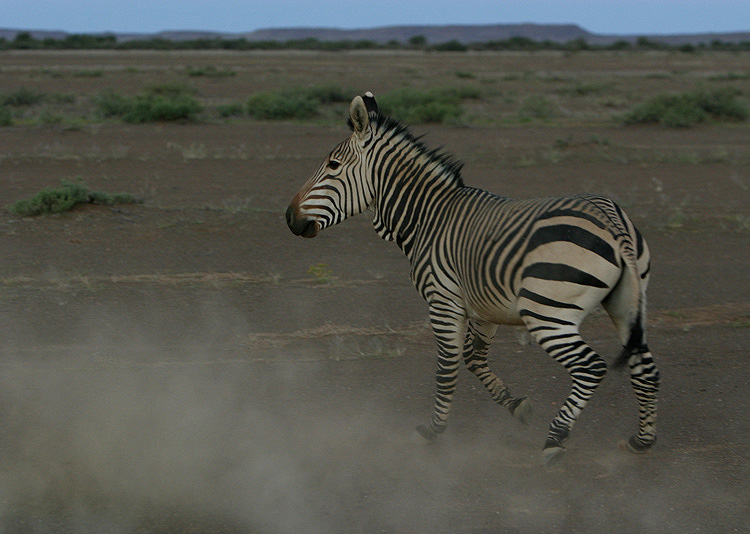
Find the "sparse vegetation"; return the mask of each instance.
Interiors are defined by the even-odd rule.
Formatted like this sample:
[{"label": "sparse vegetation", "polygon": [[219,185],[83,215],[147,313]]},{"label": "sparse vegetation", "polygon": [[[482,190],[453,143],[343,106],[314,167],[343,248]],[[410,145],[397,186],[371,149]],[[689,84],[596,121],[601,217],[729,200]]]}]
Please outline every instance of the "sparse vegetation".
[{"label": "sparse vegetation", "polygon": [[409,124],[426,123],[440,123],[456,121],[463,113],[462,102],[467,99],[480,99],[481,92],[478,88],[463,88],[438,89],[423,91],[407,88],[397,90],[383,95],[378,100],[381,111]]},{"label": "sparse vegetation", "polygon": [[0,106],[0,126],[13,126],[13,121],[10,110],[4,106]]},{"label": "sparse vegetation", "polygon": [[746,121],[750,116],[750,109],[746,103],[738,99],[740,92],[732,88],[723,88],[710,91],[700,89],[679,94],[664,94],[658,95],[635,107],[625,118],[625,124],[638,124],[649,123],[658,124],[669,127],[687,127],[710,120],[723,121]]},{"label": "sparse vegetation", "polygon": [[232,103],[228,104],[224,104],[217,106],[216,110],[218,114],[221,118],[240,117],[244,115],[244,106],[240,103]]},{"label": "sparse vegetation", "polygon": [[307,273],[312,276],[314,281],[319,284],[325,284],[330,283],[333,273],[327,264],[323,263],[319,263],[312,265],[308,268]]},{"label": "sparse vegetation", "polygon": [[524,99],[518,113],[520,120],[527,120],[538,119],[545,120],[556,117],[559,113],[558,106],[550,99],[542,95],[530,95]]},{"label": "sparse vegetation", "polygon": [[274,92],[275,91],[260,92],[253,95],[247,101],[247,114],[254,118],[264,120],[287,120],[294,119],[298,120],[310,118],[318,114],[321,105],[343,102],[348,102],[355,92],[331,85],[302,87]]},{"label": "sparse vegetation", "polygon": [[170,121],[194,121],[203,108],[194,95],[195,91],[187,86],[176,84],[165,84],[150,87],[143,94],[130,98],[110,91],[102,93],[97,100],[97,109],[99,114],[105,118],[117,117],[126,122],[135,123]]},{"label": "sparse vegetation", "polygon": [[4,106],[18,107],[25,106],[32,106],[41,103],[44,99],[44,94],[36,92],[26,87],[20,87],[19,89],[0,97],[0,103]]},{"label": "sparse vegetation", "polygon": [[314,116],[318,110],[318,103],[307,95],[299,92],[289,91],[279,93],[269,92],[264,92],[255,94],[250,97],[247,102],[247,111],[248,115],[254,118],[264,120],[276,120],[305,119]]},{"label": "sparse vegetation", "polygon": [[80,182],[63,182],[62,187],[58,188],[48,188],[41,191],[29,199],[19,201],[12,205],[10,209],[13,214],[24,217],[55,214],[69,211],[81,204],[98,204],[102,205],[131,204],[140,202],[131,194],[110,194],[93,191]]},{"label": "sparse vegetation", "polygon": [[236,76],[236,72],[230,69],[219,69],[212,65],[206,65],[208,66],[194,67],[190,66],[186,67],[186,74],[190,77],[198,77],[219,78]]}]

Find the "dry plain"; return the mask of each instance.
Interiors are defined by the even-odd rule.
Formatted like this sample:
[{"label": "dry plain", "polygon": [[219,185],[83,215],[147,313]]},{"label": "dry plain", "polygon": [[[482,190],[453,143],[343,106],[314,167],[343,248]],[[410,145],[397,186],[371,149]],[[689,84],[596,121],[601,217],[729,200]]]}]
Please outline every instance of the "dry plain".
[{"label": "dry plain", "polygon": [[[0,128],[0,532],[239,532],[298,533],[445,532],[497,533],[640,532],[744,532],[750,522],[748,384],[747,349],[750,338],[750,124],[705,124],[687,129],[623,125],[620,116],[652,95],[701,87],[736,87],[749,99],[750,55],[725,53],[422,53],[44,52],[0,53],[0,95],[25,87],[46,97],[39,105],[14,109],[14,125]],[[354,92],[475,87],[480,97],[464,102],[465,115],[449,124],[414,124],[427,145],[443,147],[464,162],[464,181],[515,198],[594,192],[610,195],[628,211],[650,244],[654,260],[650,299],[650,344],[662,371],[659,442],[651,454],[639,458],[618,451],[616,443],[635,429],[637,410],[626,376],[612,371],[580,419],[561,467],[544,471],[539,457],[547,426],[570,385],[562,369],[512,328],[501,328],[489,356],[495,368],[517,394],[528,394],[536,409],[531,425],[521,426],[492,402],[475,378],[462,371],[449,430],[436,445],[416,441],[412,429],[428,417],[433,395],[434,345],[426,324],[426,307],[410,285],[408,264],[394,245],[379,241],[364,213],[310,241],[293,237],[283,221],[286,204],[332,146],[346,136],[345,104],[331,105],[310,121],[266,121],[218,117],[216,106],[245,101],[253,92],[331,83]],[[105,89],[133,95],[165,81],[189,84],[205,108],[200,120],[187,123],[127,124],[95,117],[95,98]],[[10,213],[12,203],[78,178],[97,191],[134,193],[144,203],[111,207],[88,205],[60,215],[22,218]],[[584,327],[592,346],[610,361],[619,350],[614,331],[600,313]],[[546,117],[523,117],[519,112],[530,95],[541,96],[554,110]],[[224,76],[189,76],[189,70],[215,66]]]}]

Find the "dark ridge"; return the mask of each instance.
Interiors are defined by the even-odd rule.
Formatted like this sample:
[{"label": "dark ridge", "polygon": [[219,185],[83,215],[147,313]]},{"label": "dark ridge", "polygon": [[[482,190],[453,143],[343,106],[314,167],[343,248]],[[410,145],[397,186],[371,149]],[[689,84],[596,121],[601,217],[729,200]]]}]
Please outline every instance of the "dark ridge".
[{"label": "dark ridge", "polygon": [[[750,31],[692,33],[688,34],[600,34],[589,31],[575,24],[525,24],[449,25],[404,25],[354,29],[328,28],[269,28],[246,32],[229,33],[194,30],[177,30],[152,33],[116,32],[93,32],[79,35],[115,37],[118,43],[156,39],[171,41],[230,39],[244,39],[251,42],[270,41],[289,41],[313,39],[321,41],[370,41],[381,45],[391,42],[407,43],[413,37],[423,37],[428,45],[456,42],[464,44],[505,40],[519,38],[541,42],[564,43],[576,40],[583,40],[592,45],[610,45],[618,42],[635,43],[640,39],[645,38],[653,42],[671,46],[709,44],[715,41],[734,43],[750,41]],[[61,40],[77,34],[60,30],[18,29],[0,28],[0,39],[13,40],[20,34],[30,34],[31,38]]]}]

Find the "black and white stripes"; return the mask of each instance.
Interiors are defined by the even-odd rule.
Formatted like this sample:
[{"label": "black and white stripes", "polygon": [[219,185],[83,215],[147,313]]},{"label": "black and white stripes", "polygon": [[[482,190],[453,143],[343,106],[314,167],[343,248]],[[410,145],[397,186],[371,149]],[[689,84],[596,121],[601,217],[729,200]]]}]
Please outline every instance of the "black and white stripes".
[{"label": "black and white stripes", "polygon": [[480,380],[495,400],[524,422],[532,413],[526,397],[516,398],[489,368],[486,355],[498,324],[524,324],[543,349],[570,373],[572,390],[553,421],[543,450],[546,464],[561,458],[564,444],[577,418],[606,373],[606,362],[580,337],[579,326],[590,312],[602,304],[616,325],[624,348],[619,361],[628,364],[640,411],[639,431],[625,445],[632,452],[645,452],[655,443],[656,405],[659,375],[645,340],[645,294],[649,271],[649,252],[646,243],[625,213],[610,199],[592,195],[515,201],[464,185],[458,161],[426,147],[401,124],[378,113],[374,97],[368,93],[351,101],[349,122],[353,135],[334,148],[318,170],[295,196],[287,211],[287,223],[294,234],[313,238],[318,232],[370,207],[375,230],[383,239],[395,241],[409,259],[413,284],[429,304],[430,318],[438,349],[435,407],[430,422],[417,428],[426,439],[433,439],[446,428],[461,359]]}]

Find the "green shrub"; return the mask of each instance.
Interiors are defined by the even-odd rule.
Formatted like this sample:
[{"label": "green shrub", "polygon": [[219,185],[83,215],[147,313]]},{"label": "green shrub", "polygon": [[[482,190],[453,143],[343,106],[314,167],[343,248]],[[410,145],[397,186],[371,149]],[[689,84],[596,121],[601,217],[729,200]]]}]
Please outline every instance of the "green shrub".
[{"label": "green shrub", "polygon": [[13,121],[10,110],[7,107],[3,106],[0,109],[0,126],[13,126]]},{"label": "green shrub", "polygon": [[4,96],[0,100],[0,104],[8,106],[18,107],[23,106],[32,106],[40,103],[44,99],[44,95],[33,91],[25,87],[22,87]]},{"label": "green shrub", "polygon": [[540,119],[551,119],[559,114],[559,110],[556,104],[543,95],[530,95],[524,99],[519,110],[519,115],[523,120]]},{"label": "green shrub", "polygon": [[190,77],[204,77],[215,78],[236,76],[236,72],[230,69],[219,69],[212,65],[200,67],[194,67],[190,66],[186,67],[186,74]]},{"label": "green shrub", "polygon": [[289,89],[278,92],[263,92],[252,95],[247,101],[247,113],[254,118],[264,120],[273,120],[308,119],[318,114],[320,105],[331,104],[350,101],[354,92],[346,90],[334,85],[324,85]]},{"label": "green shrub", "polygon": [[280,93],[265,92],[252,95],[247,102],[247,113],[254,118],[264,120],[274,120],[307,119],[317,114],[319,102],[313,98],[305,94],[291,91],[285,91]]},{"label": "green shrub", "polygon": [[333,85],[324,85],[322,86],[313,86],[301,89],[297,89],[296,91],[304,95],[317,101],[321,104],[330,104],[344,102],[350,102],[355,92]]},{"label": "green shrub", "polygon": [[710,91],[700,90],[678,94],[665,94],[659,95],[635,107],[625,118],[625,124],[657,123],[669,127],[687,127],[704,122],[709,119],[721,121],[746,121],[750,116],[750,109],[747,104],[737,99],[738,91],[731,88],[723,88]]},{"label": "green shrub", "polygon": [[25,217],[61,213],[71,210],[77,205],[89,203],[109,205],[141,202],[130,194],[109,194],[92,191],[81,183],[63,182],[62,188],[48,188],[41,191],[29,199],[16,202],[11,208],[11,212],[16,215]]},{"label": "green shrub", "polygon": [[608,82],[585,82],[581,83],[577,83],[571,86],[558,89],[555,92],[559,94],[575,97],[581,97],[591,95],[595,95],[603,93],[611,88],[612,84]]},{"label": "green shrub", "polygon": [[95,78],[103,76],[103,71],[99,69],[93,70],[83,70],[77,71],[73,73],[73,77]]},{"label": "green shrub", "polygon": [[196,99],[189,95],[167,95],[152,94],[137,96],[130,109],[123,117],[126,122],[137,123],[185,120],[189,121],[196,120],[198,113],[202,112],[202,107]]},{"label": "green shrub", "polygon": [[127,113],[131,107],[131,103],[130,99],[111,91],[105,91],[98,96],[96,100],[96,108],[99,114],[104,118],[121,117]]},{"label": "green shrub", "polygon": [[480,97],[480,89],[472,88],[450,89],[438,89],[423,91],[408,88],[404,88],[386,94],[379,98],[380,107],[383,112],[411,124],[420,123],[442,123],[456,120],[463,114],[462,101],[466,99],[475,99]]},{"label": "green shrub", "polygon": [[106,92],[100,95],[97,101],[97,110],[103,118],[118,117],[127,122],[134,123],[157,122],[164,121],[195,120],[202,110],[202,106],[194,96],[194,91],[186,86],[171,84],[150,87],[144,93],[133,98],[125,97],[113,92]]},{"label": "green shrub", "polygon": [[221,118],[226,118],[242,116],[244,112],[243,104],[237,103],[228,104],[218,105],[216,109],[218,113]]}]

